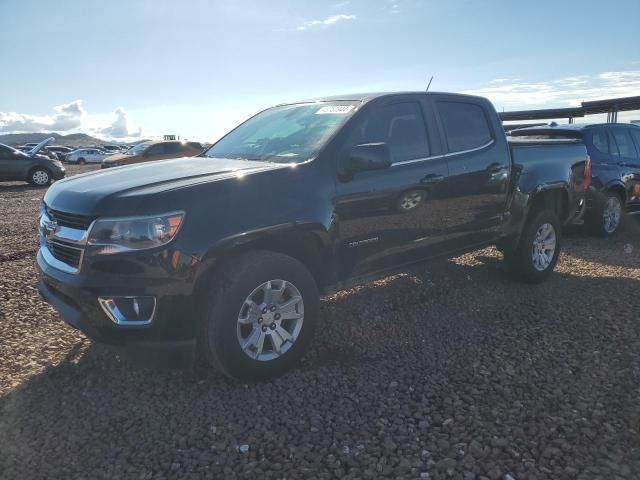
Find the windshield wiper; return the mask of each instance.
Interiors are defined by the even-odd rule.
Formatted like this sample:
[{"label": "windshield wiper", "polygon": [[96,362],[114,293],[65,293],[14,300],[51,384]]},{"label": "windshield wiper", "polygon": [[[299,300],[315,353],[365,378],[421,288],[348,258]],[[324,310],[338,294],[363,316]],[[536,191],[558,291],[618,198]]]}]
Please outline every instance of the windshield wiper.
[{"label": "windshield wiper", "polygon": [[262,158],[264,157],[239,156],[236,154],[224,154],[208,155],[204,152],[201,156],[209,158],[229,159],[233,160],[244,161],[269,161]]}]

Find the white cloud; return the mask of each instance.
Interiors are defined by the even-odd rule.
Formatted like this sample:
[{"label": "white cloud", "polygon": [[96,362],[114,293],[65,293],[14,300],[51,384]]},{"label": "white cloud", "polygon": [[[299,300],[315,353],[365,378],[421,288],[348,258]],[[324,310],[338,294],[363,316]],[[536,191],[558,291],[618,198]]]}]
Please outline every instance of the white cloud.
[{"label": "white cloud", "polygon": [[141,137],[142,131],[133,127],[130,117],[123,107],[118,107],[110,115],[90,114],[84,109],[82,100],[76,100],[69,103],[53,107],[54,114],[50,115],[35,115],[13,112],[0,112],[0,133],[21,133],[40,132],[75,133],[85,133],[104,138],[119,139]]},{"label": "white cloud", "polygon": [[356,19],[356,15],[339,14],[333,15],[321,20],[313,20],[305,22],[294,29],[298,31],[303,31],[308,30],[312,28],[319,27],[324,27],[333,25],[340,22],[354,20]]},{"label": "white cloud", "polygon": [[390,12],[394,14],[396,14],[400,12],[399,0],[388,0],[388,7]]},{"label": "white cloud", "polygon": [[463,92],[488,97],[498,109],[515,110],[537,108],[578,106],[583,101],[640,95],[640,70],[604,72],[594,75],[581,75],[540,82],[530,82],[514,79],[495,79],[485,87]]},{"label": "white cloud", "polygon": [[140,137],[142,133],[139,127],[136,131],[131,127],[131,123],[128,114],[123,107],[120,106],[115,109],[115,118],[107,127],[99,128],[94,132],[97,134],[112,138]]},{"label": "white cloud", "polygon": [[86,116],[86,112],[83,107],[81,100],[76,100],[72,102],[54,107],[54,115],[49,115],[39,116],[14,112],[0,112],[0,132],[6,133],[11,132],[37,132],[45,130],[48,131],[68,131],[81,127]]}]

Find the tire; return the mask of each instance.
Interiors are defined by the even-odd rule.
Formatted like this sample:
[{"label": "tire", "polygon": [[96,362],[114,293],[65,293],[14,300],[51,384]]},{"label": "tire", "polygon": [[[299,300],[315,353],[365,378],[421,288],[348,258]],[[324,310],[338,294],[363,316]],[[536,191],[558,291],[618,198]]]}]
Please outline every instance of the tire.
[{"label": "tire", "polygon": [[618,230],[622,223],[624,212],[624,203],[620,196],[616,193],[611,191],[606,191],[596,201],[596,205],[587,214],[585,221],[588,230],[591,234],[602,237],[608,237],[614,235]]},{"label": "tire", "polygon": [[43,167],[34,167],[29,173],[27,180],[32,185],[40,187],[45,187],[50,185],[52,178],[51,172],[47,169]]},{"label": "tire", "polygon": [[[504,255],[505,262],[512,275],[518,279],[527,283],[539,283],[547,279],[554,269],[557,263],[561,246],[561,231],[558,219],[555,213],[550,210],[542,210],[533,214],[525,225],[520,239],[517,246],[513,249],[505,250]],[[545,256],[540,256],[541,249]],[[552,246],[553,250],[546,248]]]},{"label": "tire", "polygon": [[[261,380],[279,375],[296,364],[306,350],[314,333],[319,307],[319,294],[314,278],[302,263],[286,255],[270,252],[260,251],[246,254],[216,273],[216,279],[207,286],[202,301],[197,341],[200,356],[209,365],[227,376],[240,380]],[[274,298],[273,303],[263,296],[270,285]],[[248,299],[254,300],[255,306],[249,306]]]},{"label": "tire", "polygon": [[85,165],[86,164],[86,160],[83,158],[79,158],[77,162],[77,164],[81,165]]}]

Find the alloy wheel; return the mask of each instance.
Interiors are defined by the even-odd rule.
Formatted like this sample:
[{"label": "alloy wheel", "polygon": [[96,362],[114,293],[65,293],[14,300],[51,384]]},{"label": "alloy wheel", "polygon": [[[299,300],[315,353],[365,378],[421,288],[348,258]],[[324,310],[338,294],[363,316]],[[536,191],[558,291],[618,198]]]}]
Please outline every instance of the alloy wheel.
[{"label": "alloy wheel", "polygon": [[304,302],[301,294],[297,287],[290,282],[278,279],[274,279],[266,282],[255,288],[245,300],[240,310],[237,320],[237,339],[244,353],[252,359],[259,361],[270,361],[280,357],[290,350],[300,335],[304,320]]},{"label": "alloy wheel", "polygon": [[537,231],[532,246],[532,259],[534,268],[538,271],[544,271],[550,266],[553,260],[557,244],[557,239],[554,227],[550,223],[542,224]]},{"label": "alloy wheel", "polygon": [[617,196],[614,195],[609,197],[605,206],[603,214],[603,227],[607,234],[613,233],[618,227],[620,223],[621,218],[622,210],[621,202]]}]

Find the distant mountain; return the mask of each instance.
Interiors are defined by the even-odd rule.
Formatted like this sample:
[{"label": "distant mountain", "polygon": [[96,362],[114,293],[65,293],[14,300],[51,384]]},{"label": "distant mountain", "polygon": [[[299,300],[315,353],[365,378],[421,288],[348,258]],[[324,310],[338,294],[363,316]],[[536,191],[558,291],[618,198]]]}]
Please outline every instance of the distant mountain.
[{"label": "distant mountain", "polygon": [[[39,142],[49,137],[55,137],[54,144],[76,146],[86,146],[106,144],[123,143],[121,142],[110,142],[103,140],[81,133],[77,133],[65,135],[61,135],[57,133],[50,133],[41,132],[37,133],[21,133],[0,135],[0,143],[15,146],[21,145],[28,143]],[[139,143],[138,141],[133,143]]]}]

